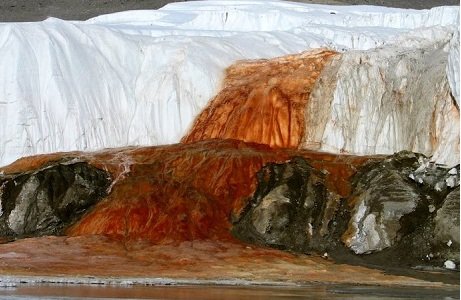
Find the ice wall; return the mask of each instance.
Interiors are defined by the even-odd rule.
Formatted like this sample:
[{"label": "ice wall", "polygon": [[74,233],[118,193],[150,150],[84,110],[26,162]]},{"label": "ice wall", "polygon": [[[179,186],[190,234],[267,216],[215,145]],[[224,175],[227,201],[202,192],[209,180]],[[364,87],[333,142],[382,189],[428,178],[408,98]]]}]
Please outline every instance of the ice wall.
[{"label": "ice wall", "polygon": [[449,82],[452,92],[454,98],[457,103],[459,109],[460,99],[460,49],[459,27],[458,30],[455,30],[453,37],[450,42],[449,46],[449,50],[447,70],[446,70]]},{"label": "ice wall", "polygon": [[325,68],[312,92],[306,108],[306,128],[305,139],[301,147],[334,152],[342,152],[358,154],[391,154],[403,149],[422,153],[433,157],[435,161],[452,165],[459,163],[459,110],[450,94],[451,92],[446,73],[448,57],[443,48],[443,39],[436,43],[422,44],[415,48],[395,45],[364,51],[349,51],[331,61]]},{"label": "ice wall", "polygon": [[[278,1],[195,1],[171,4],[157,11],[134,11],[102,16],[83,22],[52,19],[35,23],[0,23],[0,165],[5,165],[22,156],[43,153],[72,150],[87,150],[132,145],[152,145],[178,142],[190,127],[194,119],[218,90],[226,67],[240,59],[269,58],[321,47],[342,51],[350,49],[368,49],[391,43],[403,35],[414,32],[414,40],[434,39],[440,31],[451,33],[459,23],[459,7],[444,7],[421,11],[365,6],[344,7],[300,4]],[[436,30],[419,34],[418,27],[444,26]]]}]

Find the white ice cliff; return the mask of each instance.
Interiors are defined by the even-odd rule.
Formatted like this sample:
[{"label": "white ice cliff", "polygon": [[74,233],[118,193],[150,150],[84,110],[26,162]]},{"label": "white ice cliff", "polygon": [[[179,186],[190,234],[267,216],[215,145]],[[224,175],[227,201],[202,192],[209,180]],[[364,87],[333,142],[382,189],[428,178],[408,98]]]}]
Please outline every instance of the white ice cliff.
[{"label": "white ice cliff", "polygon": [[411,46],[395,44],[364,51],[348,51],[332,61],[323,71],[311,95],[306,112],[305,138],[303,147],[337,153],[342,152],[358,154],[368,154],[372,153],[391,154],[403,149],[422,153],[432,157],[437,162],[453,165],[459,163],[459,111],[452,97],[446,72],[448,56],[442,47],[450,42],[451,35],[446,35],[444,40],[442,31],[436,41]]},{"label": "white ice cliff", "polygon": [[[412,85],[411,71],[430,71],[427,66],[417,64],[415,68],[408,62],[399,63],[397,59],[402,52],[413,60],[422,61],[429,55],[421,52],[430,51],[444,67],[443,74],[437,74],[440,85],[431,95],[436,115],[437,139],[444,139],[443,143],[452,143],[456,135],[454,127],[459,127],[459,121],[450,114],[445,94],[436,95],[436,91],[446,92],[445,82],[449,83],[455,99],[459,100],[459,36],[449,40],[459,26],[459,7],[441,7],[422,11],[366,6],[337,6],[311,5],[277,1],[196,1],[170,4],[160,10],[123,12],[94,18],[87,21],[67,21],[51,18],[42,22],[26,23],[0,23],[0,167],[26,155],[71,150],[89,150],[130,145],[152,145],[178,142],[210,99],[219,89],[224,69],[236,60],[250,58],[268,58],[325,46],[346,53],[338,67],[338,82],[333,99],[334,108],[345,103],[347,95],[358,95],[362,93],[355,84],[362,84],[361,75],[340,78],[342,67],[364,55],[377,62],[368,72],[376,75],[375,69],[386,66],[380,54],[396,58],[389,64],[408,77],[407,84]],[[390,152],[406,146],[392,122],[404,122],[402,131],[426,130],[429,125],[422,120],[418,128],[409,129],[410,122],[403,117],[408,110],[427,116],[428,108],[420,112],[415,111],[428,104],[417,102],[422,92],[414,89],[415,95],[407,95],[412,107],[400,111],[387,107],[383,116],[377,116],[383,129],[365,137],[362,128],[370,126],[370,122],[356,121],[359,131],[332,142],[336,137],[341,138],[340,130],[330,120],[326,127],[328,145],[334,150],[342,149],[360,153]],[[452,162],[445,150],[437,152],[442,146],[435,147],[416,132],[414,151],[434,152],[445,162]],[[360,110],[360,118],[371,119],[376,117],[365,113],[379,114],[378,106],[369,103],[369,109]],[[378,92],[370,91],[353,101],[362,102]],[[334,114],[339,122],[346,122],[345,112],[338,111]],[[378,139],[360,146],[355,134],[363,139]],[[397,79],[394,85],[404,86],[403,80]],[[349,49],[365,51],[348,54]],[[391,140],[390,146],[385,145],[386,138]],[[406,49],[416,48],[414,54]],[[388,87],[376,84],[377,89]],[[375,84],[370,78],[366,84]]]},{"label": "white ice cliff", "polygon": [[449,52],[447,68],[447,72],[448,78],[452,92],[459,109],[460,99],[460,36],[459,27],[455,32],[450,42],[449,47]]}]

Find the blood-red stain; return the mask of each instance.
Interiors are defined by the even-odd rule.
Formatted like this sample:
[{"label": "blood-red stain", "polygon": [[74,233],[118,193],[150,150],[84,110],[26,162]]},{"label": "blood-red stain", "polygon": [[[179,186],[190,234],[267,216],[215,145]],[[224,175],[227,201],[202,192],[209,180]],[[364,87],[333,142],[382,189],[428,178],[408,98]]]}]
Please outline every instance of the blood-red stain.
[{"label": "blood-red stain", "polygon": [[181,141],[186,143],[214,138],[227,139],[236,139],[244,141],[265,144],[275,147],[283,147],[298,148],[304,135],[305,119],[305,109],[310,93],[326,62],[337,53],[331,50],[319,49],[272,59],[255,60],[238,62],[227,69],[224,81],[223,88],[198,117],[189,133]]}]

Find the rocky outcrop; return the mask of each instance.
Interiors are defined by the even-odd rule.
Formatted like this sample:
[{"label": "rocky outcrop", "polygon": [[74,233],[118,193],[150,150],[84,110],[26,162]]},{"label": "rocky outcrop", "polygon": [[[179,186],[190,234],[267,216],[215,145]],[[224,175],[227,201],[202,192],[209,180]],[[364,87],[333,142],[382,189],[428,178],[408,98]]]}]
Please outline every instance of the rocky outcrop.
[{"label": "rocky outcrop", "polygon": [[460,189],[458,185],[456,189],[449,193],[440,209],[439,208],[434,219],[434,239],[431,241],[435,251],[432,251],[441,259],[446,261],[444,262],[451,261],[459,269],[460,257]]},{"label": "rocky outcrop", "polygon": [[459,206],[460,198],[460,188],[458,187],[448,194],[441,208],[437,211],[435,219],[435,238],[437,242],[442,243],[446,243],[450,244],[455,243],[460,244],[460,233],[459,224],[460,218],[459,214],[460,204]]},{"label": "rocky outcrop", "polygon": [[456,268],[459,263],[459,166],[451,168],[435,164],[422,154],[402,152],[386,157],[359,157],[286,149],[275,149],[259,144],[251,144],[235,140],[210,140],[188,144],[179,144],[160,147],[113,149],[94,153],[57,154],[23,159],[8,167],[1,169],[1,208],[0,227],[3,236],[13,238],[64,233],[70,236],[103,235],[125,242],[146,241],[156,244],[175,244],[198,240],[231,241],[236,237],[246,242],[304,253],[321,253],[343,262],[362,262],[380,266],[397,265],[417,266],[423,264],[440,267],[448,260],[448,266]]},{"label": "rocky outcrop", "polygon": [[240,210],[246,204],[246,200],[253,192],[256,185],[255,174],[264,164],[273,161],[284,160],[288,158],[286,153],[270,151],[267,146],[246,144],[239,141],[208,141],[184,145],[180,144],[162,147],[143,148],[124,151],[106,156],[93,159],[94,163],[105,165],[109,162],[122,167],[113,170],[115,183],[109,196],[68,230],[67,234],[73,236],[99,234],[107,235],[119,240],[147,240],[153,243],[173,243],[201,239],[227,240],[231,238],[229,231],[231,215]]},{"label": "rocky outcrop", "polygon": [[[350,190],[347,186],[349,177],[357,166],[363,164],[364,159],[350,156],[339,156],[305,151],[301,152],[285,149],[272,149],[265,145],[246,143],[234,140],[209,140],[195,143],[170,145],[170,146],[121,150],[95,156],[88,160],[92,163],[111,170],[115,181],[110,195],[70,228],[67,232],[71,236],[98,234],[104,234],[120,240],[147,240],[154,243],[173,243],[201,239],[227,240],[233,239],[230,233],[232,220],[236,220],[258,186],[257,172],[266,164],[285,162],[296,154],[303,157],[316,167],[337,170],[337,173],[323,175],[325,184],[332,190],[343,193]],[[315,176],[322,176],[313,170]],[[338,176],[346,181],[338,180]]]},{"label": "rocky outcrop", "polygon": [[181,141],[185,142],[191,142],[214,138],[229,139],[234,139],[265,144],[275,147],[298,147],[304,134],[304,110],[311,91],[326,62],[338,53],[321,48],[320,50],[307,51],[296,55],[289,55],[268,60],[258,60],[238,62],[227,69],[223,88],[196,120],[191,130]]},{"label": "rocky outcrop", "polygon": [[316,168],[329,171],[323,175],[324,184],[332,191],[346,197],[350,193],[349,180],[356,168],[372,158],[357,157],[288,149],[273,149],[265,145],[248,143],[235,140],[209,140],[187,144],[179,144],[157,147],[111,149],[94,153],[61,153],[24,158],[5,168],[0,168],[5,174],[29,173],[43,168],[66,157],[75,157],[100,169],[107,170],[113,179],[109,187],[110,193],[66,230],[66,234],[73,236],[101,234],[123,241],[136,240],[146,240],[153,243],[179,243],[186,241],[201,239],[228,240],[233,239],[230,233],[231,221],[237,218],[257,188],[257,172],[265,165],[271,163],[282,163],[295,156],[301,156]]},{"label": "rocky outcrop", "polygon": [[[434,212],[442,206],[449,191],[459,184],[459,169],[442,167],[430,162],[424,155],[408,152],[400,152],[378,163],[366,165],[356,176],[353,188],[354,192],[348,201],[351,206],[351,217],[347,231],[343,234],[342,239],[346,246],[357,254],[363,254],[375,252],[397,245],[401,240],[407,239],[409,234],[415,241],[414,247],[422,249],[416,240],[415,231],[419,231],[422,235],[434,235],[432,225],[434,217]],[[449,210],[453,213],[459,214],[459,210]]]},{"label": "rocky outcrop", "polygon": [[416,208],[420,201],[420,196],[411,185],[407,185],[400,174],[394,170],[380,170],[376,169],[377,174],[371,178],[369,182],[370,186],[361,186],[356,199],[357,203],[352,212],[352,218],[350,221],[348,230],[343,236],[343,240],[346,245],[357,254],[370,253],[374,251],[379,251],[394,245],[398,237],[398,233],[401,228],[399,221],[404,216],[415,211]]},{"label": "rocky outcrop", "polygon": [[347,201],[351,215],[347,229],[341,236],[345,246],[356,254],[368,254],[360,257],[364,261],[378,265],[409,266],[429,266],[442,267],[445,261],[449,260],[455,265],[459,265],[459,165],[453,168],[435,164],[428,158],[421,154],[404,151],[388,157],[381,162],[376,162],[365,165],[359,170],[352,183],[353,192]]},{"label": "rocky outcrop", "polygon": [[37,170],[18,174],[0,175],[0,237],[17,238],[34,236],[62,234],[67,227],[76,221],[91,207],[107,194],[107,189],[111,181],[109,174],[84,162],[68,160],[63,160],[48,165]]},{"label": "rocky outcrop", "polygon": [[258,187],[252,199],[233,228],[233,234],[238,238],[248,242],[305,253],[326,251],[341,261],[369,263],[379,266],[413,266],[424,265],[441,266],[447,260],[459,265],[459,167],[449,168],[432,163],[430,159],[421,154],[404,151],[369,163],[360,168],[352,180],[352,194],[344,199],[327,189],[324,179],[326,173],[312,168],[306,160],[297,158],[282,164],[268,164],[258,174]]},{"label": "rocky outcrop", "polygon": [[240,219],[233,227],[233,234],[238,238],[248,242],[301,252],[316,250],[323,251],[327,248],[335,246],[336,241],[331,234],[335,215],[340,205],[339,196],[328,190],[325,185],[325,174],[313,168],[305,159],[299,157],[283,164],[269,164],[258,172],[258,188]]}]

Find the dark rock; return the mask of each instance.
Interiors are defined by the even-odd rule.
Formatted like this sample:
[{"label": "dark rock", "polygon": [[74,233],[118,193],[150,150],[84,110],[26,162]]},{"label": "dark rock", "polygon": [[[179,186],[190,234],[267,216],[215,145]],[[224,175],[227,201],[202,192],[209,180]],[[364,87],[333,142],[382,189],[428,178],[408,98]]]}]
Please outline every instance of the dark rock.
[{"label": "dark rock", "polygon": [[424,155],[403,151],[390,156],[383,161],[364,166],[353,179],[353,193],[349,202],[352,206],[351,210],[352,216],[347,230],[342,238],[345,245],[358,254],[370,253],[391,247],[401,240],[403,236],[415,231],[418,226],[429,222],[428,219],[435,209],[441,206],[444,198],[453,187],[459,184],[459,171],[443,167],[430,162]]},{"label": "dark rock", "polygon": [[412,154],[399,156],[394,159],[387,159],[379,163],[374,163],[364,168],[356,177],[352,195],[349,202],[353,204],[351,211],[352,216],[347,229],[342,238],[344,244],[357,254],[369,253],[379,251],[394,245],[400,238],[398,233],[401,229],[400,222],[402,217],[415,211],[418,205],[422,202],[421,195],[417,192],[416,188],[407,175],[413,170],[417,157]]},{"label": "dark rock", "polygon": [[242,214],[241,218],[235,223],[232,232],[239,239],[252,243],[301,252],[314,250],[324,251],[329,247],[333,247],[339,239],[333,237],[331,228],[335,226],[333,218],[340,205],[339,197],[326,189],[324,182],[324,174],[310,166],[305,159],[298,157],[284,164],[269,164],[257,173],[258,187],[252,199]]},{"label": "dark rock", "polygon": [[435,254],[439,253],[440,259],[444,261],[450,260],[459,266],[460,258],[460,186],[448,194],[441,208],[438,210],[434,219],[434,238],[432,242]]},{"label": "dark rock", "polygon": [[449,241],[455,242],[459,244],[460,240],[460,217],[459,213],[460,205],[460,188],[458,187],[449,194],[446,198],[441,208],[437,212],[435,219],[435,237],[436,241],[443,243],[449,243]]},{"label": "dark rock", "polygon": [[[406,231],[402,230],[400,239],[395,245],[384,250],[370,255],[361,256],[364,261],[378,265],[389,266],[408,267],[420,269],[439,269],[444,267],[446,261],[450,260],[452,264],[459,268],[459,187],[450,193],[442,203],[442,207],[436,211],[429,213],[423,213],[426,207],[422,206],[419,212],[416,211],[402,218],[401,225]],[[408,219],[412,219],[411,223]]]},{"label": "dark rock", "polygon": [[460,178],[459,175],[459,165],[452,168],[448,168],[442,165],[439,165],[432,162],[427,158],[420,154],[413,154],[418,156],[418,160],[417,165],[414,165],[415,169],[409,173],[405,172],[404,175],[408,175],[408,177],[418,184],[418,187],[424,192],[428,194],[437,194],[437,196],[443,198],[454,188],[459,185]]},{"label": "dark rock", "polygon": [[422,154],[403,151],[380,160],[369,163],[360,168],[352,180],[352,195],[347,199],[342,199],[327,190],[324,182],[325,174],[311,167],[305,159],[297,158],[283,164],[269,164],[258,172],[258,187],[250,202],[234,225],[232,232],[238,238],[247,242],[305,253],[328,251],[328,256],[339,262],[362,264],[386,269],[442,267],[448,259],[459,267],[459,166],[450,168],[432,163]]},{"label": "dark rock", "polygon": [[[459,238],[456,244],[454,236],[459,236],[459,192],[453,191],[455,187],[459,185],[459,166],[452,168],[447,168],[430,162],[428,158],[420,154],[403,151],[390,156],[381,162],[372,163],[365,166],[358,172],[353,181],[353,194],[348,201],[351,206],[351,218],[349,222],[347,231],[343,234],[342,239],[346,246],[357,254],[375,254],[361,257],[366,261],[379,265],[412,266],[426,265],[443,266],[443,260],[450,258],[459,261],[459,255],[454,257],[453,252],[459,253]],[[451,247],[447,246],[451,238]],[[457,225],[452,224],[453,220]]]},{"label": "dark rock", "polygon": [[74,222],[89,208],[107,194],[107,189],[111,182],[109,173],[90,166],[87,162],[61,161],[37,170],[20,174],[0,175],[0,237],[20,238],[24,237],[61,234],[66,227]]}]

